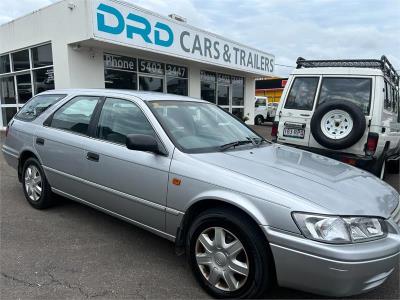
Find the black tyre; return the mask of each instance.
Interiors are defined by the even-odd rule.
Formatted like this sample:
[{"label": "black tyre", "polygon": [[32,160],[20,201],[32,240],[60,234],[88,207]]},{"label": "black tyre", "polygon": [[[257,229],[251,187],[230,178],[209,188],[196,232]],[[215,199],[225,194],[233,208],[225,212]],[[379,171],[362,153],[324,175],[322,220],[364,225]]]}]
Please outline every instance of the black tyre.
[{"label": "black tyre", "polygon": [[332,101],[321,104],[316,110],[311,121],[311,132],[317,142],[321,145],[329,149],[338,150],[347,148],[352,146],[361,139],[364,134],[366,127],[365,115],[359,107],[348,101]]},{"label": "black tyre", "polygon": [[233,210],[223,209],[210,209],[200,214],[193,222],[187,235],[186,250],[192,270],[199,284],[212,296],[218,298],[256,298],[262,296],[274,281],[274,266],[271,253],[267,243],[262,235],[257,229],[253,223],[241,214]]},{"label": "black tyre", "polygon": [[255,118],[255,125],[262,125],[264,121],[264,119],[261,115],[257,115]]},{"label": "black tyre", "polygon": [[400,160],[388,160],[387,163],[387,172],[393,174],[399,174],[400,172]]},{"label": "black tyre", "polygon": [[53,204],[53,199],[51,189],[48,183],[43,170],[39,162],[36,158],[30,158],[25,161],[22,171],[22,185],[25,196],[29,204],[33,207],[37,209],[43,209],[49,207]]},{"label": "black tyre", "polygon": [[385,155],[383,155],[378,159],[376,160],[371,169],[371,173],[375,174],[374,175],[382,180],[383,180],[385,176],[387,164],[386,166],[386,160]]}]

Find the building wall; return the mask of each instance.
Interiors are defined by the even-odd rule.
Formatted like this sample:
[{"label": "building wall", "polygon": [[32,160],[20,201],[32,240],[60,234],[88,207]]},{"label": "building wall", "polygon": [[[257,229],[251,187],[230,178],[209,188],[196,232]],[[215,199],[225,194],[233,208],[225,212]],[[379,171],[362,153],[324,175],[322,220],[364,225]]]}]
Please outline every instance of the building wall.
[{"label": "building wall", "polygon": [[[95,43],[92,38],[91,1],[77,0],[75,1],[61,1],[0,26],[0,54],[17,51],[29,47],[44,43],[51,42],[52,48],[55,88],[104,88],[104,70],[103,53],[106,52],[119,54],[187,66],[189,71],[189,96],[200,98],[201,94],[200,77],[200,70],[207,70],[232,75],[245,77],[245,104],[244,115],[248,117],[248,123],[252,123],[254,119],[254,106],[255,84],[253,75],[242,72],[206,64],[184,60],[148,52],[133,49],[126,46],[115,45],[108,43]],[[77,4],[70,8],[68,3]]]}]

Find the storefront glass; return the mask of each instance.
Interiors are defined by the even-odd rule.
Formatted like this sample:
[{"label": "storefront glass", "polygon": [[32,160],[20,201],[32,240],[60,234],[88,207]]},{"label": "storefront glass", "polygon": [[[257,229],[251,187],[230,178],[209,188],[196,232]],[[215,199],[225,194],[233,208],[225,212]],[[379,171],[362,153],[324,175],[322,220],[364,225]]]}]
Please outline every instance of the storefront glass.
[{"label": "storefront glass", "polygon": [[53,64],[51,44],[46,44],[10,53],[0,55],[0,100],[1,118],[0,127],[6,126],[13,116],[32,96],[49,89],[54,89],[54,73],[52,65]]},{"label": "storefront glass", "polygon": [[233,76],[205,71],[201,71],[201,98],[210,102],[215,103],[222,107],[224,110],[228,111],[242,119],[243,119],[244,115],[244,77]]},{"label": "storefront glass", "polygon": [[160,62],[106,53],[104,55],[105,79],[105,87],[108,88],[123,89],[140,90],[160,92],[182,95],[188,95],[188,69],[182,66],[167,64]]}]

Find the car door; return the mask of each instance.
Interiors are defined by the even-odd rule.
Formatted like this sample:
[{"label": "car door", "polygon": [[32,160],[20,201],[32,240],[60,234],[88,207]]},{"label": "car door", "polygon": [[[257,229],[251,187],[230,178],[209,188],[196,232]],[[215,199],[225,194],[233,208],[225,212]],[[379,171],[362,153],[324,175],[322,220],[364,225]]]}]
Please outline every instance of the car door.
[{"label": "car door", "polygon": [[316,97],[317,97],[320,78],[320,76],[296,76],[292,81],[284,103],[279,115],[278,142],[289,143],[304,146],[308,146],[311,133],[310,125]]},{"label": "car door", "polygon": [[74,97],[68,101],[52,114],[45,122],[45,126],[35,134],[35,147],[39,155],[48,180],[53,189],[68,196],[78,197],[80,198],[86,195],[86,184],[83,183],[81,177],[85,167],[85,146],[91,141],[88,136],[89,126],[95,110],[102,97],[83,95]]},{"label": "car door", "polygon": [[144,134],[154,136],[158,141],[160,146],[164,147],[161,140],[141,108],[131,100],[112,98],[106,98],[98,115],[98,121],[91,142],[86,145],[86,170],[85,177],[88,181],[90,189],[88,196],[91,202],[103,208],[155,229],[164,231],[165,227],[165,216],[168,176],[169,169],[172,153],[168,156],[148,152],[129,150],[126,146],[126,135],[131,134]]}]

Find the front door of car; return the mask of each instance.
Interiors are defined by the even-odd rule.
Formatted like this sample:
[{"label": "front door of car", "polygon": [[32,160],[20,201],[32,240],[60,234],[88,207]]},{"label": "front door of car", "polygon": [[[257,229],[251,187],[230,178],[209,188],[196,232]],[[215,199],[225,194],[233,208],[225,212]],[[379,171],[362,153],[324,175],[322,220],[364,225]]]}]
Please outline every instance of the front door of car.
[{"label": "front door of car", "polygon": [[101,97],[83,95],[72,98],[62,106],[45,121],[45,126],[42,130],[38,131],[34,139],[36,149],[40,157],[44,169],[51,186],[58,192],[68,196],[78,197],[80,200],[87,195],[87,186],[82,180],[82,174],[84,174],[86,161],[84,157],[85,151],[85,146],[89,143],[90,139],[88,135],[90,123],[96,107],[100,102]]},{"label": "front door of car", "polygon": [[86,145],[86,156],[87,172],[85,176],[90,183],[91,188],[90,197],[91,202],[101,207],[145,225],[160,230],[165,230],[165,213],[169,167],[171,160],[170,156],[148,152],[131,150],[126,147],[126,138],[128,134],[141,134],[150,135],[158,140],[160,147],[164,146],[149,121],[138,105],[131,101],[124,99],[106,98],[102,107],[98,114],[98,120],[91,142]]},{"label": "front door of car", "polygon": [[315,102],[318,92],[318,85],[320,80],[320,76],[312,76],[308,77],[296,77],[292,80],[290,88],[286,95],[282,108],[279,114],[278,142],[289,143],[302,146],[308,146],[311,133],[310,125]]}]

